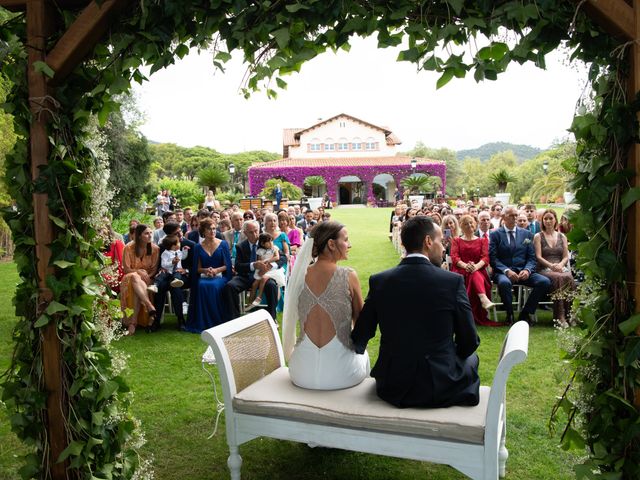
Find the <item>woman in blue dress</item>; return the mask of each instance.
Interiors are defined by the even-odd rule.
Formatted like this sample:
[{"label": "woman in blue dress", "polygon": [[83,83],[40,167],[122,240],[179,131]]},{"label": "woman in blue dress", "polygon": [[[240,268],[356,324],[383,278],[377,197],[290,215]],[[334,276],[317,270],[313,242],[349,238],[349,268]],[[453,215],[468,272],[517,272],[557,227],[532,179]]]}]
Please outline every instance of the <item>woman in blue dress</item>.
[{"label": "woman in blue dress", "polygon": [[205,239],[201,243],[195,246],[193,258],[193,265],[191,271],[191,282],[190,303],[187,322],[184,330],[195,333],[199,333],[223,322],[224,314],[224,306],[221,295],[222,290],[232,276],[232,269],[229,245],[223,240],[215,238],[216,230],[212,219],[206,218],[199,223],[199,235]]}]

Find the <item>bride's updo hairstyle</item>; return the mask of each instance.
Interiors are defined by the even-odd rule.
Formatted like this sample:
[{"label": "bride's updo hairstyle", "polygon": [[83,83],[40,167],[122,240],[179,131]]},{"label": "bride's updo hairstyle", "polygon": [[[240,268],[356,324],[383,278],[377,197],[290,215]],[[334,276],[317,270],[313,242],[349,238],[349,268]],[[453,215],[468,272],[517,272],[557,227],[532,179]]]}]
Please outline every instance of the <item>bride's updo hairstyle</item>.
[{"label": "bride's updo hairstyle", "polygon": [[310,235],[314,240],[312,253],[312,257],[315,258],[322,254],[327,247],[329,239],[337,240],[339,233],[344,227],[344,225],[335,221],[326,221],[318,224],[312,228]]}]

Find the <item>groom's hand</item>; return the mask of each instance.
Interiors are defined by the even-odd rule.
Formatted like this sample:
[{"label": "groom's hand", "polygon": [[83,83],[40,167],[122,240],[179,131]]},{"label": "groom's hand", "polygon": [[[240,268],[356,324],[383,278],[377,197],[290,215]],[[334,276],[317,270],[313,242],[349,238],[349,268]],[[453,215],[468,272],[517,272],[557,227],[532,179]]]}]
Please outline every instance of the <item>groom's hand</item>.
[{"label": "groom's hand", "polygon": [[506,272],[505,270],[505,274],[509,279],[512,283],[518,282],[519,278],[518,274],[517,274],[511,270],[507,270]]}]

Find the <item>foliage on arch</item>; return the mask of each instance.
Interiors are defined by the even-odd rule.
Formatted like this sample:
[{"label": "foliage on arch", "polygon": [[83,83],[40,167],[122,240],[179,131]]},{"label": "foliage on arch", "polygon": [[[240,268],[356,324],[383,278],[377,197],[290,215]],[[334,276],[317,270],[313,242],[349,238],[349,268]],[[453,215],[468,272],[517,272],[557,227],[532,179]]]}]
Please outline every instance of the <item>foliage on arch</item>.
[{"label": "foliage on arch", "polygon": [[[53,94],[55,101],[44,99],[52,114],[49,132],[51,147],[50,162],[31,183],[26,140],[31,117],[26,88],[25,16],[16,15],[0,24],[0,59],[3,73],[14,83],[3,109],[14,116],[18,143],[7,157],[5,182],[17,209],[4,213],[17,245],[15,257],[22,281],[16,293],[15,355],[3,382],[3,397],[15,413],[14,431],[34,448],[25,463],[24,477],[42,477],[49,453],[43,423],[45,393],[42,386],[39,338],[42,326],[54,321],[62,342],[68,393],[70,446],[65,452],[77,477],[132,478],[139,462],[131,443],[134,422],[123,404],[124,381],[112,369],[112,360],[93,323],[101,260],[96,232],[85,220],[93,187],[83,180],[94,162],[86,132],[92,114],[103,122],[118,107],[117,96],[145,78],[145,65],[152,73],[185,56],[192,49],[215,48],[215,66],[222,69],[233,50],[242,50],[249,69],[245,94],[263,87],[270,97],[286,86],[283,76],[298,71],[303,63],[327,50],[348,49],[351,35],[377,35],[380,48],[403,45],[398,60],[414,62],[418,68],[440,72],[438,87],[471,73],[477,81],[494,80],[512,62],[532,62],[544,68],[544,56],[565,41],[574,57],[591,63],[590,79],[593,91],[574,120],[573,129],[578,141],[574,186],[583,209],[572,218],[576,228],[570,239],[578,250],[591,285],[587,303],[577,308],[583,331],[569,355],[576,372],[574,385],[580,385],[581,396],[563,395],[560,405],[570,417],[563,436],[566,445],[587,444],[590,456],[578,470],[585,477],[636,478],[640,475],[640,450],[638,412],[630,404],[639,374],[640,339],[635,333],[640,317],[632,315],[625,282],[625,209],[640,197],[638,190],[630,188],[630,174],[623,163],[625,148],[637,139],[637,101],[626,98],[620,84],[628,69],[627,50],[591,23],[574,3],[561,0],[458,0],[361,2],[346,0],[313,0],[297,1],[144,0],[133,3],[112,26],[108,36]],[[36,316],[37,289],[31,201],[33,192],[47,192],[52,219],[56,226],[52,262],[55,273],[48,281],[55,300],[43,316]],[[75,19],[77,10],[64,10],[59,17],[66,27]],[[98,419],[112,416],[115,407],[123,421],[106,426]],[[62,35],[59,30],[48,39],[51,45]]]}]

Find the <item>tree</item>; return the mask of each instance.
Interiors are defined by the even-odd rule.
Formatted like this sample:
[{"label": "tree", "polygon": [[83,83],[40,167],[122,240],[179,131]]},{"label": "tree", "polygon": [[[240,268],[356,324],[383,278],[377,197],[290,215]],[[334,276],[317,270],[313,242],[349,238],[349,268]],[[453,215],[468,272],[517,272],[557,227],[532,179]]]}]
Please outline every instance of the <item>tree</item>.
[{"label": "tree", "polygon": [[410,194],[414,194],[419,193],[426,192],[432,184],[429,177],[425,175],[412,175],[401,180],[401,184],[404,188],[408,189]]},{"label": "tree", "polygon": [[280,184],[282,190],[283,198],[294,199],[300,199],[302,195],[302,190],[298,187],[289,182],[283,180],[278,178],[273,178],[265,181],[265,186],[261,192],[260,191],[260,196],[268,198],[275,198],[275,189],[278,184]]},{"label": "tree", "polygon": [[506,192],[508,182],[512,182],[516,179],[506,170],[502,169],[491,175],[491,179],[494,183],[497,188],[499,193],[503,193]]},{"label": "tree", "polygon": [[321,176],[311,176],[307,177],[304,181],[304,185],[312,188],[312,197],[318,197],[320,188],[326,185],[325,179]]},{"label": "tree", "polygon": [[207,167],[202,169],[198,173],[198,180],[199,184],[208,188],[215,193],[217,189],[225,185],[229,182],[229,175],[226,171],[219,168],[213,167]]},{"label": "tree", "polygon": [[113,200],[113,215],[117,216],[141,197],[149,182],[150,174],[151,156],[146,138],[135,129],[127,125],[121,112],[117,111],[111,113],[107,122],[101,130],[107,139],[104,149],[109,159],[109,165],[110,175],[109,184],[115,193]]},{"label": "tree", "polygon": [[446,193],[449,195],[456,195],[461,191],[462,187],[460,183],[462,179],[461,177],[462,173],[461,163],[458,159],[455,151],[445,148],[434,149],[426,146],[422,141],[418,141],[413,149],[405,153],[408,155],[421,158],[444,161],[447,167],[446,176]]}]

